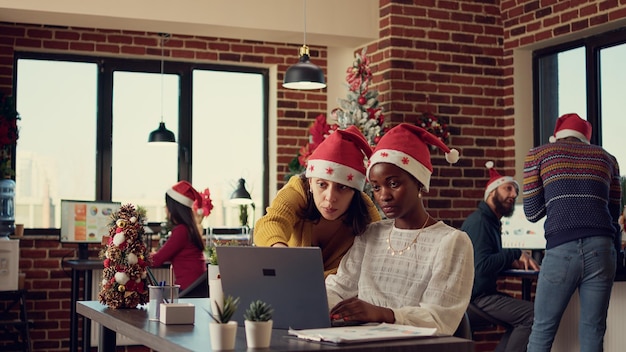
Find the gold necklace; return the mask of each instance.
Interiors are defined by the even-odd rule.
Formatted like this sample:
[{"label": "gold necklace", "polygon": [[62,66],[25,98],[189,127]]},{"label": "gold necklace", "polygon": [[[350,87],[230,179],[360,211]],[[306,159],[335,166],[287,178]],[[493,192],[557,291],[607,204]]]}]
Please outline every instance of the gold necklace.
[{"label": "gold necklace", "polygon": [[406,247],[400,250],[394,249],[392,245],[391,244],[390,238],[392,233],[395,226],[395,221],[394,223],[388,234],[387,245],[388,243],[388,250],[390,250],[392,256],[395,256],[396,254],[401,255],[406,251],[410,250],[411,247],[416,243],[418,238],[422,231],[424,229],[430,218],[430,215],[428,215],[426,220],[414,239]]}]

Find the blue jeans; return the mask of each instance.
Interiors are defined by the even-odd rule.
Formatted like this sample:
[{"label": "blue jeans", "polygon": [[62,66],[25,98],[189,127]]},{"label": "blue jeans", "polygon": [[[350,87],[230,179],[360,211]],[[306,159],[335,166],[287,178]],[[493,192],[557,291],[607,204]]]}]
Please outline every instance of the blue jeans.
[{"label": "blue jeans", "polygon": [[612,237],[596,236],[568,242],[546,251],[542,264],[537,285],[535,300],[534,320],[528,346],[528,352],[544,351],[549,352],[555,337],[562,316],[574,291],[578,289],[580,300],[579,343],[581,352],[602,351],[606,324],[607,312],[615,273],[616,261],[616,254]]}]

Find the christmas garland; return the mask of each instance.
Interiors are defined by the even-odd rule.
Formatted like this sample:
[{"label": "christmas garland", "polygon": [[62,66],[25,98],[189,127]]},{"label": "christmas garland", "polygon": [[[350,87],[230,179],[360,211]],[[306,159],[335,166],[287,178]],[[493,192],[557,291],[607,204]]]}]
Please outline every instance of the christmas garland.
[{"label": "christmas garland", "polygon": [[[425,112],[419,117],[416,125],[425,129],[433,134],[445,144],[447,144],[448,139],[450,135],[448,128],[448,125],[444,122],[440,122],[439,118],[429,112]],[[434,146],[430,146],[434,149],[437,148]]]}]

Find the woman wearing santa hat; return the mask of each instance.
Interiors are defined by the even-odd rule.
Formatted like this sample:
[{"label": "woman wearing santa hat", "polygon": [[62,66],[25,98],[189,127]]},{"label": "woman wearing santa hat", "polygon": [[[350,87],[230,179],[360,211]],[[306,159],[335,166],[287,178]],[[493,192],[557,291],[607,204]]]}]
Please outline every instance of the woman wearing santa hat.
[{"label": "woman wearing santa hat", "polygon": [[458,151],[450,149],[434,135],[415,125],[403,123],[392,128],[382,137],[374,151],[367,170],[368,179],[372,187],[375,200],[388,219],[370,224],[364,234],[355,238],[353,245],[341,262],[336,275],[328,276],[326,283],[331,319],[350,321],[395,323],[437,329],[437,334],[452,335],[456,330],[467,308],[470,299],[474,275],[473,250],[471,242],[467,234],[433,218],[424,207],[422,197],[429,189],[432,168],[429,149],[431,144],[445,152],[447,160],[451,163],[458,161]]},{"label": "woman wearing santa hat", "polygon": [[308,159],[306,171],[303,175],[292,176],[288,182],[279,192],[268,208],[266,214],[256,222],[254,230],[254,243],[259,246],[284,246],[297,247],[316,246],[321,248],[323,257],[325,276],[335,273],[341,259],[352,244],[354,237],[362,234],[369,223],[380,220],[380,215],[372,201],[363,191],[365,183],[365,159],[371,155],[371,148],[358,128],[353,125],[344,130],[336,130],[325,139],[314,151]]},{"label": "woman wearing santa hat", "polygon": [[[179,284],[181,293],[200,277],[206,277],[207,268],[204,256],[204,242],[198,228],[193,210],[193,203],[202,204],[202,196],[186,181],[180,181],[167,190],[165,197],[167,218],[173,227],[170,235],[162,247],[151,256],[153,266],[158,267],[167,262],[171,262],[175,279],[174,284]],[[185,297],[208,297],[208,285],[199,285]]]}]

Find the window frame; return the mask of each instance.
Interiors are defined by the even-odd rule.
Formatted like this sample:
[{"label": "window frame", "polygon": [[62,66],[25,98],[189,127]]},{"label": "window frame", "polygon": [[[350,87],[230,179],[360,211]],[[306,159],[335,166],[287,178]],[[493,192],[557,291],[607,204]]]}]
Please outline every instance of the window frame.
[{"label": "window frame", "polygon": [[[610,31],[533,51],[532,57],[533,93],[533,133],[534,147],[544,143],[541,139],[542,131],[548,135],[552,134],[558,116],[554,114],[550,117],[543,117],[559,110],[545,105],[545,101],[549,99],[544,95],[542,83],[546,79],[539,61],[549,56],[580,47],[585,48],[586,70],[585,68],[587,100],[587,120],[591,123],[594,132],[590,142],[594,144],[602,145],[602,124],[600,68],[600,54],[602,49],[609,48],[614,46],[626,44],[626,27]],[[545,119],[551,117],[551,121]]]},{"label": "window frame", "polygon": [[[151,59],[141,59],[110,57],[101,57],[81,55],[16,51],[14,55],[13,67],[17,67],[19,59],[95,63],[98,67],[97,83],[96,140],[96,180],[94,201],[112,201],[112,141],[113,77],[115,71],[161,73],[161,58]],[[179,113],[177,142],[178,146],[178,180],[187,180],[192,183],[192,161],[193,95],[193,70],[204,70],[258,74],[262,76],[263,112],[262,134],[263,146],[263,159],[262,184],[263,188],[262,209],[266,208],[269,201],[269,68],[180,61],[163,60],[163,73],[180,75],[179,100]],[[25,228],[25,235],[60,234],[60,228]],[[17,92],[18,78],[16,73],[13,78],[13,96],[18,100]],[[12,149],[12,161],[15,168],[15,145]],[[146,131],[146,137],[150,131]]]}]

